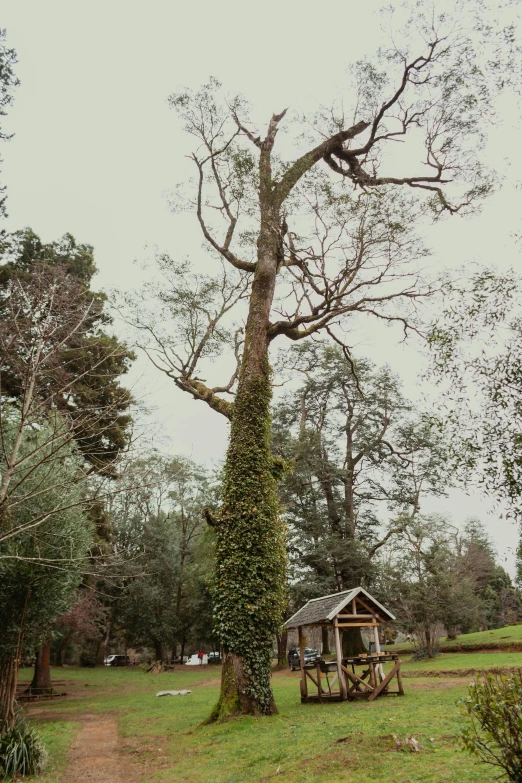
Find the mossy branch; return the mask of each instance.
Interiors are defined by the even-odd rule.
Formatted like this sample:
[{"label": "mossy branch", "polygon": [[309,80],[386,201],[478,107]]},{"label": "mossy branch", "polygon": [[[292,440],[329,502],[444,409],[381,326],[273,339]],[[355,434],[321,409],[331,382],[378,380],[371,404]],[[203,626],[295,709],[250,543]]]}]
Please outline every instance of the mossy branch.
[{"label": "mossy branch", "polygon": [[293,473],[295,466],[295,459],[287,460],[280,456],[273,456],[271,462],[271,474],[276,481],[280,481],[285,476]]}]

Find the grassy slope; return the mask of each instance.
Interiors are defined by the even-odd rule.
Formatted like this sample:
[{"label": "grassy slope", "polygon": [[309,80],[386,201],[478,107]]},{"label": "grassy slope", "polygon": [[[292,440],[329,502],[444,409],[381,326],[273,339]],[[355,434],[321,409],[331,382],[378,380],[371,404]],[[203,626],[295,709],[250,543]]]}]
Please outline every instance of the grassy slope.
[{"label": "grassy slope", "polygon": [[432,659],[426,659],[414,661],[409,657],[401,656],[403,661],[403,668],[405,672],[412,671],[433,671],[448,670],[453,671],[475,669],[480,670],[501,667],[517,667],[522,666],[522,652],[496,652],[474,653],[443,653]]},{"label": "grassy slope", "polygon": [[[447,642],[444,637],[440,639],[440,650],[450,650],[462,648],[464,650],[467,648],[475,649],[485,645],[494,645],[500,647],[508,647],[514,644],[522,646],[522,625],[510,626],[493,630],[460,635],[454,640]],[[414,649],[411,643],[404,642],[396,645],[387,645],[386,649],[391,651],[399,649],[404,650]]]},{"label": "grassy slope", "polygon": [[[69,700],[46,703],[46,713],[61,716],[59,721],[37,721],[47,738],[61,738],[51,749],[57,774],[44,783],[55,783],[63,766],[64,752],[74,733],[61,731],[67,714],[77,723],[84,712],[111,712],[118,717],[121,735],[127,739],[127,751],[147,766],[144,781],[183,781],[187,783],[253,783],[275,777],[278,783],[337,783],[342,780],[357,783],[441,783],[484,783],[493,779],[492,770],[481,766],[455,747],[452,738],[461,723],[455,701],[465,693],[465,685],[457,681],[419,679],[405,681],[406,695],[403,699],[391,697],[372,704],[364,703],[300,705],[298,673],[276,674],[273,682],[280,715],[272,718],[243,719],[217,726],[199,726],[217,699],[219,670],[210,669],[192,669],[153,677],[140,671],[120,669],[56,671],[56,678],[71,681],[70,692],[79,694]],[[411,732],[426,749],[419,754],[396,752],[389,735],[393,732],[402,738]],[[190,696],[155,698],[156,690],[192,688]],[[334,745],[336,739],[348,736],[349,741]]]}]

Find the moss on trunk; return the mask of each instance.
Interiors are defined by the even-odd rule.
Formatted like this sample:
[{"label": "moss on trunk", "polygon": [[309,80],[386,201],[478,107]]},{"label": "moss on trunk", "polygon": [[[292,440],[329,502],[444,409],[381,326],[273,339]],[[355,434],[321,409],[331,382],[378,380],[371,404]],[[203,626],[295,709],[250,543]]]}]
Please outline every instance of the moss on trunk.
[{"label": "moss on trunk", "polygon": [[275,475],[278,467],[274,465],[270,452],[270,413],[271,387],[269,366],[265,359],[261,375],[245,374],[240,381],[234,405],[229,446],[225,465],[222,507],[215,521],[216,549],[215,622],[225,653],[220,699],[211,716],[211,720],[223,720],[235,714],[270,714],[276,711],[270,684],[270,677],[275,635],[279,629],[286,600],[286,553],[284,529],[280,516]]}]

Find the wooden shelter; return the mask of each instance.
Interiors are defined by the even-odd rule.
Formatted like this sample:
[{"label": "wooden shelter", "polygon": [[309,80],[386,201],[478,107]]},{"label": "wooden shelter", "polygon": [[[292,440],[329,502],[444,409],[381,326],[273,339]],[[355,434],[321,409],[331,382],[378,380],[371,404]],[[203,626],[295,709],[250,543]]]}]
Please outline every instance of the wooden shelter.
[{"label": "wooden shelter", "polygon": [[[396,618],[361,586],[311,600],[284,623],[287,629],[298,628],[301,668],[301,702],[333,700],[344,701],[362,697],[372,701],[379,696],[392,693],[403,695],[400,667],[401,663],[397,655],[381,652],[379,637],[379,626]],[[306,640],[303,630],[307,627],[333,627],[336,653],[334,661],[316,660],[314,674],[306,668],[304,655]],[[373,628],[375,652],[344,659],[342,653],[341,634],[346,628]],[[317,694],[308,692],[308,679],[317,687]],[[391,670],[385,675],[383,666],[384,662],[392,664]],[[394,677],[397,681],[397,690],[389,690]]]}]

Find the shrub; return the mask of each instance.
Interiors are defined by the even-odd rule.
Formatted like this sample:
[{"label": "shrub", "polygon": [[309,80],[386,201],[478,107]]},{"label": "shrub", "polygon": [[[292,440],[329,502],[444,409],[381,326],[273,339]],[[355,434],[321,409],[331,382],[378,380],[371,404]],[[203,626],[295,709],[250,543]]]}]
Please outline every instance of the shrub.
[{"label": "shrub", "polygon": [[29,726],[21,717],[17,716],[13,727],[0,736],[0,778],[5,779],[36,774],[44,769],[47,758],[47,753],[35,730]]},{"label": "shrub", "polygon": [[96,657],[95,653],[83,651],[80,655],[80,666],[90,668],[94,668],[96,665]]},{"label": "shrub", "polygon": [[518,669],[507,674],[497,674],[485,673],[475,678],[474,682],[470,684],[467,698],[462,699],[459,703],[465,716],[469,718],[468,725],[461,731],[460,740],[463,747],[486,763],[500,768],[511,783],[522,783],[522,670]]},{"label": "shrub", "polygon": [[426,647],[425,647],[417,650],[412,657],[412,660],[422,660],[430,658],[437,657],[440,653],[438,649],[434,648],[431,652],[431,657],[428,650]]}]

